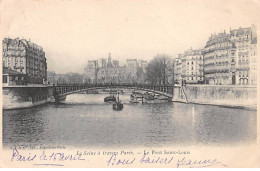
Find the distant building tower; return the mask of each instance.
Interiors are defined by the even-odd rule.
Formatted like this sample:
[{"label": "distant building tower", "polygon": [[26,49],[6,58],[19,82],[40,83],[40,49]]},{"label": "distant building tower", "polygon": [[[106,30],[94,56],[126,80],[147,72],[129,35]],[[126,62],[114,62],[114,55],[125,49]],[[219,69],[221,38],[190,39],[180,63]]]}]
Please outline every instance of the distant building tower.
[{"label": "distant building tower", "polygon": [[119,61],[117,60],[113,60],[113,67],[118,68],[119,66]]},{"label": "distant building tower", "polygon": [[145,72],[146,72],[146,68],[148,63],[147,62],[147,61],[142,60],[138,60],[138,64],[141,69]]},{"label": "distant building tower", "polygon": [[91,60],[93,61],[88,61],[88,64],[84,71],[84,83],[91,84],[96,84],[97,82],[97,77],[98,67],[99,69],[98,64],[98,60]]},{"label": "distant building tower", "polygon": [[138,64],[137,59],[127,59],[127,68],[128,72],[127,76],[130,83],[136,83],[137,79],[137,74]]},{"label": "distant building tower", "polygon": [[109,52],[108,60],[107,67],[113,67],[111,59],[111,54]]},{"label": "distant building tower", "polygon": [[[111,55],[109,52],[108,60],[106,64],[106,59],[100,59],[101,66],[98,66],[98,60],[96,60],[88,61],[88,64],[84,72],[84,82],[87,83],[91,84],[95,83],[100,84],[113,84],[132,83],[137,83],[138,79],[137,74],[138,76],[138,64],[136,59],[128,59],[127,61],[127,65],[122,67],[119,66],[119,61],[117,60],[113,60],[111,59]],[[141,63],[143,67],[147,65],[147,61],[142,61]],[[142,76],[141,77],[139,73],[139,78],[143,77]]]},{"label": "distant building tower", "polygon": [[104,68],[106,67],[106,60],[107,59],[103,58],[101,60],[100,58],[101,67]]}]

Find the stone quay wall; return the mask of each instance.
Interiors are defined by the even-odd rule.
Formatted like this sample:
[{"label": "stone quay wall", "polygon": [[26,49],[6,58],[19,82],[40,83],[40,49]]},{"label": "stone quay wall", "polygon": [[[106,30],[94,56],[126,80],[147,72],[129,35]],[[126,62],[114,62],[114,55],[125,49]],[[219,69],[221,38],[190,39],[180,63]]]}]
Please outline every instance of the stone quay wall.
[{"label": "stone quay wall", "polygon": [[3,97],[3,106],[2,104],[3,109],[15,109],[31,107],[47,103],[55,100],[53,94],[53,87],[45,86],[15,86],[11,87],[3,87],[2,93]]},{"label": "stone quay wall", "polygon": [[219,105],[235,107],[246,107],[256,109],[257,107],[257,87],[255,86],[250,86],[242,85],[244,86],[236,85],[187,85],[182,87],[178,86],[174,88],[174,94],[173,101],[189,103],[208,104],[215,105]]}]

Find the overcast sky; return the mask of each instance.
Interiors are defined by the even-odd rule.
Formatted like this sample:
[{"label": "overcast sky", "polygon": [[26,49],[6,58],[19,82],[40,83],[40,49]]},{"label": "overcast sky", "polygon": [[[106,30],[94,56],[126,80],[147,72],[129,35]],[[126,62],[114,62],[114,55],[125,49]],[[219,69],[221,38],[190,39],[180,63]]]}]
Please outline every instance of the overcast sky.
[{"label": "overcast sky", "polygon": [[10,1],[4,0],[1,5],[2,9],[3,37],[17,38],[16,37],[29,39],[33,42],[41,46],[45,51],[48,64],[48,70],[53,70],[57,73],[76,72],[82,73],[87,61],[107,57],[110,51],[113,59],[119,59],[123,64],[126,58],[134,58],[148,60],[152,59],[157,54],[164,53],[174,57],[178,54],[191,47],[195,49],[203,47],[211,33],[217,33],[224,30],[229,31],[230,28],[249,27],[253,24],[259,21],[259,0],[245,1],[201,1],[191,0],[167,1],[107,0],[82,1],[78,0],[73,1],[43,0]]}]

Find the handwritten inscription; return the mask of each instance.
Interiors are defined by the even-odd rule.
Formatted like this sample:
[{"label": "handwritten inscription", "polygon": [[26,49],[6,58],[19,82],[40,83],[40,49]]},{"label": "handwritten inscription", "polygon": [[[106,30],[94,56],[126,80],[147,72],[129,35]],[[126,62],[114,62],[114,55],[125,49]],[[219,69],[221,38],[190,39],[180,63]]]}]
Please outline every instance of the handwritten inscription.
[{"label": "handwritten inscription", "polygon": [[43,161],[70,161],[81,160],[85,160],[81,154],[74,154],[56,153],[46,154],[45,150],[44,152],[43,150],[41,155],[31,154],[32,153],[24,154],[20,153],[15,147],[12,152],[11,161],[19,161],[28,162],[33,161],[37,159]]},{"label": "handwritten inscription", "polygon": [[174,160],[174,157],[169,157],[151,156],[147,156],[145,153],[140,160],[138,160],[134,157],[130,158],[122,158],[117,156],[117,155],[114,154],[106,161],[107,165],[107,166],[111,166],[130,165],[135,163],[146,164],[152,164],[169,165],[169,167],[178,167],[176,168],[185,167],[195,168],[198,167],[209,167],[220,166],[224,167],[227,166],[216,159],[196,160],[187,159],[186,157],[181,158],[183,159],[178,159]]},{"label": "handwritten inscription", "polygon": [[38,155],[32,155],[30,152],[28,155],[24,155],[20,154],[16,148],[14,148],[13,151],[11,159],[11,161],[33,161],[36,157]]},{"label": "handwritten inscription", "polygon": [[141,160],[140,159],[140,163],[156,164],[168,164],[172,162],[173,158],[174,157],[168,158],[163,158],[155,156],[152,157],[151,155],[150,157],[145,154],[144,154]]},{"label": "handwritten inscription", "polygon": [[[221,168],[227,166],[217,159],[216,158],[212,159],[208,158],[209,159],[197,160],[191,159],[187,157],[182,157],[175,155],[169,155],[165,157],[165,155],[149,155],[146,151],[141,155],[136,156],[132,151],[126,152],[121,150],[121,153],[113,152],[103,152],[103,156],[106,156],[105,164],[109,167],[114,166],[128,166],[130,167],[135,165],[133,164],[142,164],[147,166],[152,165],[163,165],[167,167],[174,167],[178,168],[185,167],[195,168],[212,167],[220,166]],[[47,165],[64,166],[59,164],[59,162],[72,161],[80,161],[87,162],[86,157],[89,157],[91,155],[97,155],[102,153],[93,151],[88,151],[82,152],[78,151],[73,154],[69,154],[61,152],[49,152],[43,151],[39,154],[33,154],[29,152],[19,152],[17,148],[13,148],[12,152],[11,161],[14,162],[31,162],[35,165]],[[44,161],[44,164],[34,164],[40,161]],[[53,164],[48,164],[48,162],[58,162]]]},{"label": "handwritten inscription", "polygon": [[117,155],[113,154],[109,159],[107,162],[107,166],[114,165],[121,165],[119,164],[124,165],[126,165],[133,164],[136,158],[133,158],[129,160],[130,159],[117,159]]},{"label": "handwritten inscription", "polygon": [[188,159],[185,157],[181,158],[183,159],[178,159],[176,165],[177,169],[178,168],[182,166],[186,166],[191,168],[202,167],[207,167],[222,166],[224,167],[227,166],[216,159],[212,159],[200,160],[194,160]]}]

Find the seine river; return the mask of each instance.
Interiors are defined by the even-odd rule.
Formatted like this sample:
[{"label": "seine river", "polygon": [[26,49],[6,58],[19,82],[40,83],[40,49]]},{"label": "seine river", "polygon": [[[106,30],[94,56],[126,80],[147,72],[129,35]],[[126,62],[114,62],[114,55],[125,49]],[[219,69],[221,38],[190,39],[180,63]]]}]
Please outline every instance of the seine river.
[{"label": "seine river", "polygon": [[81,147],[122,147],[129,146],[134,147],[138,146],[161,147],[168,145],[232,145],[250,143],[256,143],[257,117],[257,112],[253,110],[238,109],[215,106],[189,104],[168,102],[151,104],[130,104],[130,94],[121,95],[120,97],[124,105],[123,111],[112,111],[112,103],[104,103],[104,98],[107,94],[74,94],[67,96],[67,100],[62,103],[57,104],[53,103],[28,109],[16,110],[7,110],[3,111],[3,143],[4,147],[8,147],[12,145],[59,145]]}]

